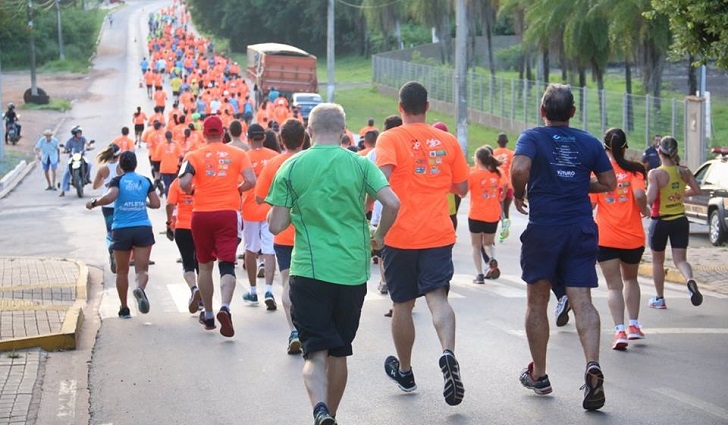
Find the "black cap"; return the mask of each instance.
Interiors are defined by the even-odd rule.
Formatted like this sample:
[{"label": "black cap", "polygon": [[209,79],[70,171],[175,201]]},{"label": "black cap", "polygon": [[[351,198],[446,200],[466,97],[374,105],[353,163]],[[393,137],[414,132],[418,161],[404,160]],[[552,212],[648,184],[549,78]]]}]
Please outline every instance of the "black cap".
[{"label": "black cap", "polygon": [[247,137],[250,139],[256,140],[263,139],[265,136],[265,130],[261,125],[257,124],[251,124],[249,128],[248,127]]}]

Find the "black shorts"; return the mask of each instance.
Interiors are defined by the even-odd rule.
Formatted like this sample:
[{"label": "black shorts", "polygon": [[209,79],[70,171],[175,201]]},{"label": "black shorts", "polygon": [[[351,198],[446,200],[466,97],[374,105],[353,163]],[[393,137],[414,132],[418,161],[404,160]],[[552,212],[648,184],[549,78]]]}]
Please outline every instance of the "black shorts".
[{"label": "black shorts", "polygon": [[188,272],[193,271],[198,273],[198,265],[196,257],[195,248],[193,239],[191,229],[178,229],[180,228],[174,230],[174,238],[182,259],[183,271]]},{"label": "black shorts", "polygon": [[111,249],[115,251],[129,251],[134,247],[148,247],[154,245],[155,241],[152,228],[151,226],[137,226],[131,227],[119,228],[112,230],[112,240]]},{"label": "black shorts", "polygon": [[144,131],[145,125],[143,124],[135,124],[134,126],[135,134],[137,133],[141,133]]},{"label": "black shorts", "polygon": [[328,351],[329,356],[344,357],[352,355],[352,344],[359,326],[362,307],[367,290],[366,282],[355,286],[335,284],[298,276],[291,276],[290,281],[291,317],[296,328],[303,346],[304,358],[309,353]]},{"label": "black shorts", "polygon": [[399,303],[410,301],[426,294],[432,291],[443,287],[449,290],[450,281],[454,273],[452,258],[453,244],[443,247],[420,249],[401,249],[385,246],[382,251],[384,274],[392,301]]},{"label": "black shorts", "polygon": [[689,242],[689,223],[687,217],[683,217],[673,220],[651,219],[648,232],[648,240],[650,248],[654,251],[660,252],[666,249],[668,238],[673,249],[687,249]]},{"label": "black shorts", "polygon": [[469,231],[472,233],[477,234],[483,233],[488,234],[495,234],[497,230],[498,225],[498,221],[494,222],[488,222],[476,220],[468,218]]},{"label": "black shorts", "polygon": [[639,264],[645,249],[644,246],[633,249],[624,249],[602,246],[598,246],[599,251],[597,258],[597,262],[602,262],[617,259],[626,264]]},{"label": "black shorts", "polygon": [[157,172],[161,171],[160,170],[161,161],[154,161],[150,160],[150,161],[153,171]]},{"label": "black shorts", "polygon": [[278,265],[279,271],[284,271],[290,269],[291,259],[292,254],[293,246],[274,244],[274,250]]}]

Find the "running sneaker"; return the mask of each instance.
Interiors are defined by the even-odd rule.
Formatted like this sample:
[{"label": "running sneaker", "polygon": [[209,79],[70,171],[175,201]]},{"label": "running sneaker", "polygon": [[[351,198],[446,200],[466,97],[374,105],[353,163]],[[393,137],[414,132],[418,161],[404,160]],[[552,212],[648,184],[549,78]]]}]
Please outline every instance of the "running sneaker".
[{"label": "running sneaker", "polygon": [[130,311],[131,310],[127,307],[122,307],[119,309],[118,316],[120,318],[125,319],[129,319],[132,317]]},{"label": "running sneaker", "polygon": [[604,377],[600,365],[596,362],[589,362],[585,374],[585,384],[580,388],[584,390],[583,408],[590,411],[597,410],[603,407],[605,403],[605,396],[603,387]]},{"label": "running sneaker", "polygon": [[[266,292],[265,295],[264,300],[264,304],[265,302],[268,311],[274,311],[277,309],[277,305],[273,295],[272,292]],[[257,299],[257,295],[256,293],[256,297]]]},{"label": "running sneaker", "polygon": [[465,390],[460,374],[459,365],[453,353],[449,350],[445,350],[443,355],[439,358],[439,365],[443,374],[444,380],[444,389],[443,394],[447,404],[453,406],[460,404],[463,399]]},{"label": "running sneaker", "polygon": [[242,297],[243,297],[244,302],[251,305],[258,305],[259,303],[257,294],[252,294],[248,292],[249,293],[244,293]]},{"label": "running sneaker", "polygon": [[257,276],[258,278],[262,278],[265,277],[265,267],[263,263],[261,263],[258,265]]},{"label": "running sneaker", "polygon": [[191,314],[193,314],[200,310],[201,299],[201,295],[198,288],[194,287],[192,290],[190,298],[188,302],[188,309]]},{"label": "running sneaker", "polygon": [[521,383],[525,388],[532,389],[536,394],[543,395],[551,393],[552,390],[548,376],[549,375],[545,375],[537,379],[533,377],[533,362],[531,362],[526,369],[524,369],[519,379]]},{"label": "running sneaker", "polygon": [[220,321],[221,326],[220,330],[220,334],[226,337],[230,337],[234,336],[234,330],[232,322],[231,315],[227,307],[222,307],[217,314],[217,319],[219,323]]},{"label": "running sneaker", "polygon": [[109,261],[110,269],[113,274],[116,274],[117,268],[115,258],[113,252],[109,254]]},{"label": "running sneaker", "polygon": [[501,243],[508,238],[510,232],[509,231],[509,227],[510,229],[511,222],[509,218],[503,218],[501,226],[501,230],[499,234],[499,242],[502,242]]},{"label": "running sneaker", "polygon": [[206,319],[205,317],[205,313],[204,311],[200,311],[198,322],[203,325],[205,330],[212,330],[216,329],[215,319],[214,318]]},{"label": "running sneaker", "polygon": [[484,277],[486,278],[484,279],[498,279],[501,273],[498,267],[498,261],[493,258],[492,257],[488,263],[490,268],[489,269],[486,273]]},{"label": "running sneaker", "polygon": [[143,288],[137,286],[133,291],[133,295],[137,301],[138,309],[140,313],[145,314],[149,313],[150,307],[148,299]]},{"label": "running sneaker", "polygon": [[650,304],[648,304],[650,308],[661,309],[666,309],[666,305],[664,297],[652,297],[654,298],[650,298],[649,303]]},{"label": "running sneaker", "polygon": [[702,305],[703,297],[699,290],[696,282],[692,279],[687,281],[687,286],[690,296],[691,303],[695,306]]},{"label": "running sneaker", "polygon": [[386,317],[390,317],[391,318],[393,313],[393,309],[389,309],[389,311],[383,315]]},{"label": "running sneaker", "polygon": [[314,425],[337,425],[336,421],[330,414],[327,410],[323,409],[317,411],[314,417],[315,420]]},{"label": "running sneaker", "polygon": [[633,340],[644,339],[645,337],[644,333],[641,331],[641,327],[632,325],[631,324],[628,328],[628,338],[629,340]]},{"label": "running sneaker", "polygon": [[612,346],[612,349],[622,351],[626,350],[628,345],[628,338],[627,334],[623,331],[617,331],[615,335]]},{"label": "running sneaker", "polygon": [[379,291],[381,295],[387,295],[388,293],[388,288],[387,286],[384,282],[380,280],[378,287],[378,291]]},{"label": "running sneaker", "polygon": [[566,294],[559,299],[555,310],[556,322],[557,327],[562,327],[566,325],[569,321],[569,317],[568,313],[572,309]]},{"label": "running sneaker", "polygon": [[301,354],[301,344],[297,330],[292,330],[288,340],[288,345],[287,354]]},{"label": "running sneaker", "polygon": [[479,273],[473,281],[476,284],[484,284],[485,276],[485,275],[481,273],[480,275]]},{"label": "running sneaker", "polygon": [[394,356],[388,356],[385,360],[384,366],[385,372],[389,378],[395,381],[400,389],[405,392],[411,392],[417,389],[412,369],[406,373],[402,373],[400,370],[400,361]]}]

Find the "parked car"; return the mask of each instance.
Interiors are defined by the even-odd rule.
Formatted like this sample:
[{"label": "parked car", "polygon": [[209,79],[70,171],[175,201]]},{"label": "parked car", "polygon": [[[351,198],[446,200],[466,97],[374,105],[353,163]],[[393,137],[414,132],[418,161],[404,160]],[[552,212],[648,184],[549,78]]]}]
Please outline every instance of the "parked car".
[{"label": "parked car", "polygon": [[697,182],[700,186],[701,193],[695,196],[685,197],[684,202],[688,219],[693,222],[709,226],[709,241],[717,247],[728,239],[728,148],[716,148],[711,151],[717,154],[716,158],[706,161],[694,174]]},{"label": "parked car", "polygon": [[322,103],[322,98],[319,94],[313,93],[293,93],[291,100],[292,106],[299,108],[302,117],[307,124],[308,118],[311,110],[318,104]]}]

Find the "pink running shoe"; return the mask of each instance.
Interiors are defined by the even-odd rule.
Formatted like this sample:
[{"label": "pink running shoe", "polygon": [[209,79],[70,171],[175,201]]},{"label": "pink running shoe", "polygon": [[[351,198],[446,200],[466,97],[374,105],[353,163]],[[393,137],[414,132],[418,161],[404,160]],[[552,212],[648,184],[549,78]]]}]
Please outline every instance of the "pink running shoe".
[{"label": "pink running shoe", "polygon": [[644,339],[645,337],[644,333],[642,332],[640,327],[631,325],[628,328],[628,338],[629,340],[633,340]]},{"label": "pink running shoe", "polygon": [[627,334],[623,331],[618,331],[620,332],[616,332],[612,346],[613,351],[614,350],[618,350],[622,351],[626,349],[628,345],[628,341]]}]

